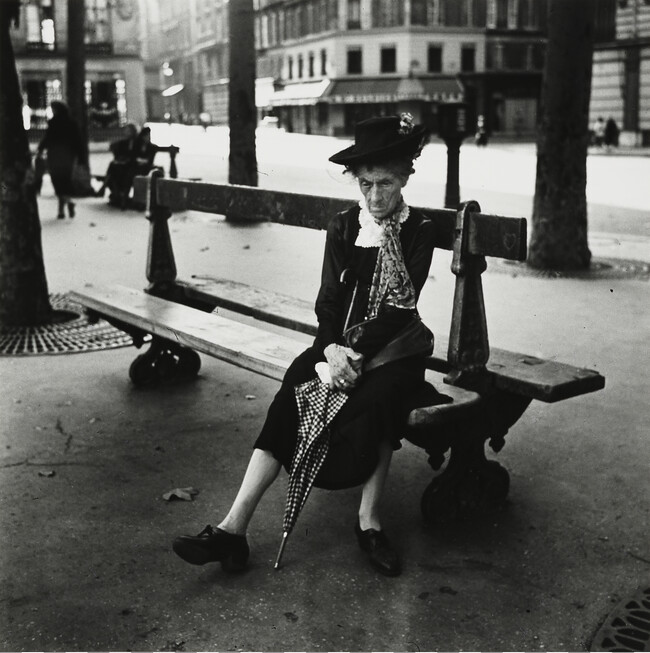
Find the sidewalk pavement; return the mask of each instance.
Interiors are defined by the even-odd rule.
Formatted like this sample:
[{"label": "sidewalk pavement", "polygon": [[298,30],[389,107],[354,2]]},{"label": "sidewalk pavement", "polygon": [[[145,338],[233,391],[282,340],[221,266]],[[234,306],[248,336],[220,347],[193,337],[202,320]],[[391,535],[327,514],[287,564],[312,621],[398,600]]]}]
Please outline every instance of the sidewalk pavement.
[{"label": "sidewalk pavement", "polygon": [[[74,355],[0,358],[1,482],[0,650],[96,651],[101,650],[310,650],[315,651],[584,650],[614,605],[650,579],[648,466],[650,409],[647,399],[650,286],[647,280],[614,278],[556,279],[487,270],[484,285],[491,345],[597,369],[607,378],[606,390],[551,405],[534,402],[506,439],[506,447],[495,458],[511,471],[511,488],[507,510],[474,522],[436,528],[423,524],[419,510],[420,495],[432,477],[424,452],[407,444],[394,457],[385,498],[384,526],[402,553],[405,573],[396,580],[375,575],[356,546],[353,529],[360,491],[312,492],[285,554],[283,570],[272,570],[280,537],[286,482],[284,473],[265,497],[251,527],[251,569],[241,576],[225,575],[218,566],[192,567],[176,558],[169,547],[172,537],[217,523],[231,502],[277,383],[206,357],[196,383],[141,391],[129,384],[127,370],[137,351],[129,348]],[[268,224],[233,227],[214,216],[190,213],[174,216],[170,223],[180,278],[198,274],[229,277],[307,299],[315,298],[324,234]],[[98,198],[79,200],[76,220],[56,221],[54,199],[45,192],[40,201],[45,262],[51,291],[61,292],[99,281],[143,287],[148,225],[139,213],[114,211]],[[420,304],[424,319],[436,331],[448,331],[453,290],[449,252],[437,252]],[[201,490],[193,502],[164,502],[160,496],[172,488],[190,486]],[[622,238],[616,251],[632,259],[638,254]],[[610,246],[591,242],[596,256]]]}]

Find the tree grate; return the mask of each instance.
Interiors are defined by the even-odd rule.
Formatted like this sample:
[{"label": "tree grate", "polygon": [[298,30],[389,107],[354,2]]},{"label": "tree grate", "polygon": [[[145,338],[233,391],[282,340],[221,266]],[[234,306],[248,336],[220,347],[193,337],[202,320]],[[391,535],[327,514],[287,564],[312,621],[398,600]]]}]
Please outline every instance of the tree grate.
[{"label": "tree grate", "polygon": [[530,267],[524,262],[496,259],[492,259],[488,266],[488,271],[505,273],[514,276],[522,276],[554,279],[555,278],[569,278],[590,280],[601,279],[627,279],[650,280],[650,263],[636,260],[605,258],[592,258],[590,268],[586,270],[540,270]]},{"label": "tree grate", "polygon": [[595,652],[615,652],[650,651],[650,587],[637,590],[633,596],[619,603],[612,613],[608,616],[594,638],[589,650]]},{"label": "tree grate", "polygon": [[132,337],[102,320],[91,322],[85,314],[82,306],[71,300],[67,294],[55,293],[49,296],[53,312],[52,322],[37,326],[0,326],[0,356],[15,356],[77,353],[132,346]]}]

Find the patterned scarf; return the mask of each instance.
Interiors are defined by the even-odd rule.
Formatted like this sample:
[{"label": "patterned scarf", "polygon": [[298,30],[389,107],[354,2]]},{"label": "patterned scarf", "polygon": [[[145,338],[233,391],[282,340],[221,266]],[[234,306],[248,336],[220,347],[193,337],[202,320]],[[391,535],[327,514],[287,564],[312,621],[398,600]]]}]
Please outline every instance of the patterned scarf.
[{"label": "patterned scarf", "polygon": [[362,204],[359,220],[361,226],[358,238],[355,244],[362,247],[379,247],[377,258],[372,280],[366,315],[366,320],[376,317],[381,306],[385,304],[404,309],[414,309],[416,305],[416,293],[404,262],[400,239],[401,224],[408,218],[409,209],[403,200],[392,215],[380,221],[376,221]]}]

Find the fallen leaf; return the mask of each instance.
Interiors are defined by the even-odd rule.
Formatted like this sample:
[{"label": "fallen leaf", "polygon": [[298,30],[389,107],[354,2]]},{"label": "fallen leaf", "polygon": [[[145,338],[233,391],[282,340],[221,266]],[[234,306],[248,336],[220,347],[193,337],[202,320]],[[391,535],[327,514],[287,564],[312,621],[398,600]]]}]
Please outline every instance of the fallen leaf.
[{"label": "fallen leaf", "polygon": [[94,417],[89,420],[89,424],[92,424],[96,422],[98,418]]},{"label": "fallen leaf", "polygon": [[49,478],[54,477],[56,473],[54,470],[49,470],[45,471],[39,471],[38,474],[39,476]]},{"label": "fallen leaf", "polygon": [[452,588],[448,586],[442,586],[438,589],[440,593],[454,595],[458,594],[458,592]]},{"label": "fallen leaf", "polygon": [[250,245],[246,244],[248,245],[244,245],[243,248],[244,249],[246,250],[250,249]]},{"label": "fallen leaf", "polygon": [[96,225],[96,223],[92,222],[90,222],[89,225],[89,227],[95,227]]},{"label": "fallen leaf", "polygon": [[163,494],[162,498],[167,501],[175,500],[192,501],[194,496],[198,495],[199,491],[192,487],[187,487],[183,488],[176,488],[170,491]]}]

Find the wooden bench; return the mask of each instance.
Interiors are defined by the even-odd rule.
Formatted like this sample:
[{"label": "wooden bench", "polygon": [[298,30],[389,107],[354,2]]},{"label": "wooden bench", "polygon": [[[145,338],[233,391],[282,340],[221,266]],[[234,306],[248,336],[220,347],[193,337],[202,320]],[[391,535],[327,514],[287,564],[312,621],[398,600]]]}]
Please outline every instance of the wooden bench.
[{"label": "wooden bench", "polygon": [[[450,209],[422,209],[436,224],[436,247],[453,250],[452,271],[457,278],[449,337],[436,334],[436,349],[428,361],[427,381],[448,397],[448,403],[433,406],[425,386],[413,402],[408,440],[427,451],[431,467],[436,471],[446,464],[426,489],[421,500],[422,513],[429,521],[445,521],[503,504],[509,490],[509,475],[503,466],[485,457],[485,441],[497,452],[503,447],[505,435],[533,400],[555,402],[604,388],[604,378],[597,372],[518,353],[489,348],[481,280],[486,255],[524,261],[526,254],[526,223],[524,219],[482,214],[476,202],[467,202],[458,212]],[[289,363],[306,346],[291,335],[290,330],[313,335],[317,331],[313,304],[229,280],[203,278],[178,280],[168,223],[173,210],[194,210],[318,229],[324,229],[330,216],[351,206],[350,201],[237,186],[168,180],[154,170],[147,178],[135,178],[135,197],[146,202],[150,231],[147,271],[148,287],[143,291],[117,287],[87,288],[72,295],[95,316],[101,316],[132,335],[138,347],[151,335],[150,349],[136,358],[129,371],[135,384],[144,385],[171,378],[190,378],[200,371],[198,351],[275,379],[281,379]],[[237,314],[257,318],[253,326],[236,321]],[[289,329],[284,335],[270,331],[265,323]],[[212,313],[226,308],[235,318]]]}]

